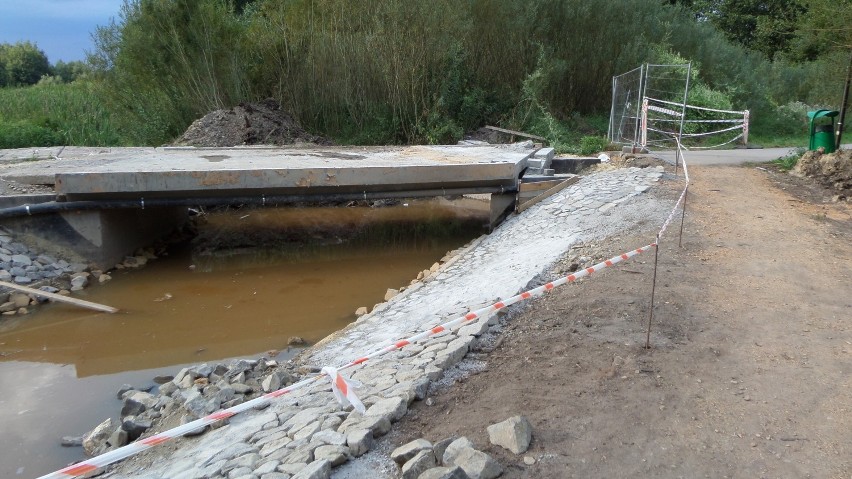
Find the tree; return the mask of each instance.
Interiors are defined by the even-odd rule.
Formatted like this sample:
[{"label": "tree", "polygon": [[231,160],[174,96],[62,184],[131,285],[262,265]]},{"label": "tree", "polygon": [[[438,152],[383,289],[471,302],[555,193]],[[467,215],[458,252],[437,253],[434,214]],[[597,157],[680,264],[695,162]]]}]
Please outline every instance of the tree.
[{"label": "tree", "polygon": [[779,54],[785,54],[790,51],[800,22],[805,19],[809,8],[800,0],[664,0],[665,4],[677,4],[692,12],[699,21],[709,21],[729,39],[748,48],[762,53],[771,61]]},{"label": "tree", "polygon": [[62,82],[69,83],[90,73],[92,70],[90,66],[84,62],[80,61],[63,62],[62,60],[58,60],[52,69],[54,75],[62,79]]},{"label": "tree", "polygon": [[5,65],[6,76],[6,85],[13,86],[32,85],[38,83],[42,76],[50,73],[50,66],[47,57],[44,52],[31,42],[19,42],[13,45],[5,44],[2,47],[2,61]]},{"label": "tree", "polygon": [[5,54],[6,46],[5,44],[0,44],[0,88],[5,87],[8,82],[8,76],[6,68]]}]

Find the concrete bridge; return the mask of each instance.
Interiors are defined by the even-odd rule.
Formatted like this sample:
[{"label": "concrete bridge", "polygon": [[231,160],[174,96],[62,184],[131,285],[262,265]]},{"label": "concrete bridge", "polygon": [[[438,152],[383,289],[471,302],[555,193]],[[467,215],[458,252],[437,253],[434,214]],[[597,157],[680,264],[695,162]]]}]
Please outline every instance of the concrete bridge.
[{"label": "concrete bridge", "polygon": [[187,217],[187,206],[212,205],[249,205],[269,206],[295,203],[461,195],[479,193],[491,194],[491,224],[496,224],[515,204],[521,176],[531,167],[544,174],[553,156],[553,150],[492,145],[456,146],[267,148],[263,147],[201,148],[79,148],[0,151],[0,180],[27,185],[46,185],[53,190],[39,195],[0,196],[0,222],[13,232],[33,235],[79,255],[82,259],[107,269],[138,247],[147,245],[183,224]]}]

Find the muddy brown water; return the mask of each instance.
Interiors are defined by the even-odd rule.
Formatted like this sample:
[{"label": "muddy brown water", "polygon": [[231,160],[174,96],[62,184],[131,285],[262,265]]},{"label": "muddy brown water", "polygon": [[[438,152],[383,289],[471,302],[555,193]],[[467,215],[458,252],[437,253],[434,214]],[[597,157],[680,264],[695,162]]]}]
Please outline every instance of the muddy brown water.
[{"label": "muddy brown water", "polygon": [[0,454],[0,477],[38,477],[84,457],[81,448],[61,448],[60,437],[81,435],[109,416],[116,417],[121,405],[114,395],[123,383],[145,386],[158,374],[174,374],[181,365],[271,354],[283,361],[299,352],[286,346],[289,338],[298,335],[311,344],[355,320],[354,309],[382,302],[386,289],[402,287],[445,254],[481,234],[488,215],[486,202],[433,200],[412,202],[381,208],[291,208],[235,211],[206,215],[195,243],[178,246],[140,269],[115,270],[109,283],[89,287],[77,297],[121,308],[116,315],[94,313],[61,304],[43,305],[33,314],[0,321],[0,426],[4,436]]}]

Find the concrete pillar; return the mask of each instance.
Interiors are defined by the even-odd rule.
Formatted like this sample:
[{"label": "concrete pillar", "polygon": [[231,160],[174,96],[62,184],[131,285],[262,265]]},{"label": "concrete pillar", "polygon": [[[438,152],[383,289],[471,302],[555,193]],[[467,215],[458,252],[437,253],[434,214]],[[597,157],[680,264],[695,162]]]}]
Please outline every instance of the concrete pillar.
[{"label": "concrete pillar", "polygon": [[153,207],[144,209],[86,211],[61,213],[61,217],[75,232],[76,239],[70,247],[90,262],[101,268],[111,268],[137,249],[150,245],[184,225],[188,217],[187,207]]},{"label": "concrete pillar", "polygon": [[87,211],[77,211],[28,216],[3,220],[3,227],[36,250],[65,258],[72,262],[86,263],[102,269],[109,269],[139,248],[150,245],[184,225],[188,218],[187,207],[154,207],[143,209],[126,209]]},{"label": "concrete pillar", "polygon": [[491,194],[490,205],[490,210],[489,231],[491,230],[511,212],[514,210],[517,200],[517,192],[513,192],[509,193]]}]

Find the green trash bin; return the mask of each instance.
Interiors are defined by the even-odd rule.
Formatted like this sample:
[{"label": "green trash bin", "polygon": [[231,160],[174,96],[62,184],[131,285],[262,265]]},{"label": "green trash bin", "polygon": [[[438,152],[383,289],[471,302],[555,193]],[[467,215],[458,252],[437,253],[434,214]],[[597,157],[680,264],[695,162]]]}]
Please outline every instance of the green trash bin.
[{"label": "green trash bin", "polygon": [[835,151],[834,122],[834,118],[839,115],[839,111],[825,110],[812,111],[807,113],[809,120],[809,150],[816,150],[823,146],[825,153],[831,153]]}]

